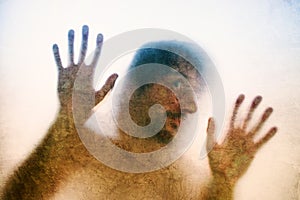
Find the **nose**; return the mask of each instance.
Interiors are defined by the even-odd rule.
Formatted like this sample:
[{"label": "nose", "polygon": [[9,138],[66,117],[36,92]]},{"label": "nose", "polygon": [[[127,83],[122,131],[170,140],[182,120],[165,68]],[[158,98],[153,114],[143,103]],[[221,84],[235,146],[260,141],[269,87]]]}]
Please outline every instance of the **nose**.
[{"label": "nose", "polygon": [[185,113],[195,113],[197,110],[197,106],[195,102],[193,101],[184,101],[183,103],[182,101],[181,108],[182,112]]},{"label": "nose", "polygon": [[197,111],[197,107],[196,100],[197,99],[194,95],[194,92],[190,89],[192,88],[185,86],[187,87],[180,88],[182,89],[178,91],[178,97],[181,109],[183,113],[195,113]]}]

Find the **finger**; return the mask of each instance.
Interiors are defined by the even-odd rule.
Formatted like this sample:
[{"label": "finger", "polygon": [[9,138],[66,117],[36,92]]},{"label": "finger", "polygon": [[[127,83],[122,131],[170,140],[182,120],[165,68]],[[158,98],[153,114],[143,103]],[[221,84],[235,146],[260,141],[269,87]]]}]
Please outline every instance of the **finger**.
[{"label": "finger", "polygon": [[267,119],[269,118],[273,111],[273,108],[270,107],[266,109],[260,120],[256,126],[251,130],[249,134],[250,134],[251,137],[255,137],[254,136],[261,128]]},{"label": "finger", "polygon": [[252,117],[254,111],[260,103],[262,101],[262,97],[260,96],[258,96],[253,99],[255,100],[253,100],[251,105],[247,116],[245,120],[244,121],[242,128],[244,131],[247,128],[248,124]]},{"label": "finger", "polygon": [[59,71],[63,69],[60,56],[59,51],[59,49],[56,43],[55,45],[54,43],[53,48],[53,52],[55,61]]},{"label": "finger", "polygon": [[69,63],[70,65],[74,65],[74,31],[72,30],[71,29],[68,33],[68,40],[69,56]]},{"label": "finger", "polygon": [[239,108],[243,101],[244,101],[245,97],[242,93],[237,99],[235,103],[235,105],[232,116],[230,122],[230,129],[234,128],[234,124],[236,119],[237,112]]},{"label": "finger", "polygon": [[208,122],[207,131],[207,141],[206,145],[207,153],[213,148],[216,143],[215,132],[215,123],[213,118],[209,118]]},{"label": "finger", "polygon": [[96,47],[94,55],[92,62],[90,66],[94,68],[96,65],[98,61],[100,55],[103,42],[103,36],[102,34],[98,34],[96,42]]},{"label": "finger", "polygon": [[275,127],[271,128],[265,136],[258,141],[255,145],[256,150],[258,149],[271,139],[276,133],[278,129],[276,128],[278,127]]},{"label": "finger", "polygon": [[106,81],[106,82],[99,91],[96,92],[95,97],[95,105],[96,105],[102,101],[106,95],[114,86],[115,82],[118,77],[118,75],[116,74],[112,74]]},{"label": "finger", "polygon": [[82,41],[80,53],[78,63],[78,65],[81,65],[84,61],[86,54],[88,42],[88,37],[89,29],[87,25],[84,25],[82,28]]}]

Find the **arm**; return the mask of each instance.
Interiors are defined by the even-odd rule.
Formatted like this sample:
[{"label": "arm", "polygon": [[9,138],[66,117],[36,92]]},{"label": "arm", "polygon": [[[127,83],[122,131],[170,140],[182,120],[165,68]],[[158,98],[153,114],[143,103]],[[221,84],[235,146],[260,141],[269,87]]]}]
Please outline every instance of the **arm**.
[{"label": "arm", "polygon": [[74,31],[70,30],[68,35],[69,39],[69,64],[66,69],[62,66],[57,44],[53,46],[53,51],[58,70],[58,94],[60,107],[57,118],[49,129],[45,137],[35,150],[31,154],[8,179],[4,188],[3,199],[47,199],[53,195],[58,189],[59,185],[71,174],[85,163],[94,159],[87,151],[83,145],[77,133],[74,122],[72,108],[72,95],[74,82],[79,68],[83,67],[87,72],[89,84],[85,89],[89,92],[95,93],[95,104],[99,103],[112,88],[117,77],[116,73],[110,76],[100,91],[94,91],[92,84],[93,73],[100,53],[103,39],[100,33],[97,38],[96,48],[93,61],[89,66],[84,63],[87,48],[88,36],[88,27],[84,26],[82,32],[82,44],[78,63],[74,65],[73,54]]},{"label": "arm", "polygon": [[237,112],[244,99],[244,95],[240,95],[236,101],[232,117],[230,122],[230,126],[225,139],[221,144],[218,144],[215,139],[215,124],[212,118],[209,119],[207,131],[208,136],[207,147],[210,168],[211,168],[212,177],[208,187],[208,191],[206,199],[223,200],[229,200],[233,199],[233,194],[234,188],[239,178],[246,172],[259,148],[273,137],[277,131],[276,127],[271,128],[257,143],[253,141],[255,135],[258,133],[262,126],[272,113],[273,109],[269,107],[265,111],[258,123],[248,132],[248,125],[254,111],[261,101],[263,99],[259,96],[254,99],[251,105],[247,116],[241,125],[237,125],[235,122]]}]

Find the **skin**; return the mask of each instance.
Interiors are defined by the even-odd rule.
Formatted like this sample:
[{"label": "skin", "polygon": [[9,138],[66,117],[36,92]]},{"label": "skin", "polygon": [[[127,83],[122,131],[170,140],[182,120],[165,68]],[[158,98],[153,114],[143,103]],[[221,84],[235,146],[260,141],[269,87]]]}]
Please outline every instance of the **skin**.
[{"label": "skin", "polygon": [[[82,87],[84,92],[95,96],[95,105],[102,101],[108,92],[112,89],[117,78],[116,73],[110,76],[100,91],[95,91],[92,86],[93,74],[101,49],[103,38],[100,33],[97,38],[95,56],[90,66],[84,64],[87,49],[88,27],[84,25],[82,35],[82,43],[78,64],[74,63],[73,45],[74,41],[74,31],[69,31],[69,64],[66,68],[62,66],[57,45],[52,46],[58,70],[58,93],[60,104],[60,109],[56,119],[39,145],[8,179],[3,191],[2,199],[49,199],[63,188],[68,181],[77,180],[78,182],[87,180],[88,184],[74,185],[75,188],[79,186],[90,188],[82,194],[83,199],[97,199],[105,197],[113,199],[164,199],[233,199],[234,188],[239,178],[246,172],[259,148],[268,141],[277,131],[276,127],[271,128],[262,139],[255,143],[253,138],[271,114],[273,109],[267,108],[257,125],[248,131],[248,125],[254,111],[263,98],[259,96],[255,98],[244,121],[240,126],[235,123],[237,111],[244,99],[244,95],[240,95],[236,101],[229,129],[226,138],[221,144],[217,143],[214,136],[215,126],[213,118],[209,119],[207,131],[208,137],[207,145],[209,164],[211,173],[206,186],[188,183],[187,179],[180,169],[186,162],[183,157],[170,166],[154,172],[138,174],[130,174],[112,169],[104,165],[93,157],[86,149],[82,143],[77,133],[74,122],[72,106],[72,93],[75,79],[80,65],[83,64],[83,73],[88,83]],[[183,115],[195,112],[197,108],[195,103],[188,102],[183,108],[184,112],[180,113],[180,105],[175,95],[167,88],[157,84],[153,84],[136,92],[132,97],[130,103],[130,111],[135,123],[143,125],[149,123],[149,117],[144,114],[152,104],[159,102],[164,105],[169,114],[165,125],[160,133],[153,137],[141,142],[148,142],[147,148],[133,145],[141,141],[137,139],[130,142],[133,138],[127,136],[120,131],[120,139],[111,140],[117,145],[127,150],[139,152],[146,152],[154,150],[163,146],[173,138],[180,123],[179,113]],[[85,121],[90,116],[92,107],[84,109],[90,113],[83,113]],[[82,95],[80,100],[84,102],[86,97]],[[197,170],[192,172],[198,174]]]},{"label": "skin", "polygon": [[[184,107],[181,107],[178,100],[173,92],[169,89],[161,85],[157,84],[150,84],[140,88],[134,92],[130,100],[129,104],[129,108],[132,119],[135,123],[141,126],[145,126],[150,123],[150,118],[148,115],[148,111],[151,106],[157,103],[161,105],[166,109],[167,115],[166,123],[159,133],[149,138],[143,139],[133,137],[126,134],[119,130],[119,135],[118,139],[114,139],[112,140],[115,144],[124,149],[128,151],[143,153],[152,151],[157,150],[169,143],[173,138],[176,134],[181,123],[182,118],[187,114],[196,112],[197,108],[195,103],[191,98],[190,103],[186,103]],[[181,114],[181,108],[183,111]]]},{"label": "skin", "polygon": [[247,131],[249,122],[251,120],[253,112],[261,101],[263,97],[258,96],[253,100],[248,113],[242,124],[238,125],[236,123],[236,115],[240,106],[245,98],[244,95],[240,95],[236,101],[226,138],[221,144],[216,143],[214,131],[215,131],[215,124],[213,118],[210,118],[208,122],[207,134],[208,134],[207,150],[211,150],[208,154],[210,167],[212,174],[211,182],[209,184],[209,190],[208,199],[233,199],[233,190],[239,178],[246,172],[260,147],[263,145],[273,137],[277,131],[276,127],[271,128],[259,141],[255,142],[253,141],[254,137],[259,131],[262,126],[274,110],[270,107],[266,109],[258,123],[249,131]]},{"label": "skin", "polygon": [[[87,163],[92,162],[96,162],[93,156],[91,156],[82,143],[77,133],[74,122],[72,108],[72,94],[74,82],[78,71],[85,58],[87,46],[88,29],[84,26],[83,30],[82,43],[79,60],[76,65],[73,61],[73,49],[74,31],[69,31],[69,64],[67,68],[63,68],[61,62],[57,45],[53,46],[54,55],[58,69],[58,86],[57,86],[60,108],[56,119],[48,131],[45,137],[38,146],[31,154],[8,179],[3,191],[3,199],[49,199],[53,194],[57,192],[62,183],[71,175],[81,168]],[[95,92],[90,81],[84,90],[94,93],[97,103],[101,101],[114,85],[117,75],[113,74],[107,81],[100,91]],[[94,59],[90,66],[84,66],[87,78],[91,78],[93,73],[95,64],[99,56],[102,43],[102,35],[98,35],[96,51]]]}]

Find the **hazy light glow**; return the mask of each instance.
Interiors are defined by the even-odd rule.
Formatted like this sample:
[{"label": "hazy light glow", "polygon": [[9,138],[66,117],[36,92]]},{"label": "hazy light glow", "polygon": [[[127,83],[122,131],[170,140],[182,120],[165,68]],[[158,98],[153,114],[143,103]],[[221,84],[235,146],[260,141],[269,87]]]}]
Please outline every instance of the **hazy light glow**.
[{"label": "hazy light glow", "polygon": [[75,59],[78,55],[81,39],[81,26],[87,24],[90,28],[89,53],[95,48],[96,35],[101,32],[104,36],[104,40],[125,31],[141,28],[158,28],[169,29],[185,35],[198,42],[213,60],[218,69],[224,84],[228,111],[231,111],[232,103],[239,93],[245,93],[249,102],[257,93],[263,96],[264,100],[257,115],[267,106],[272,105],[275,111],[265,129],[276,124],[279,128],[279,133],[258,155],[250,169],[240,182],[236,191],[236,199],[296,199],[299,191],[300,163],[300,126],[298,117],[300,110],[300,96],[299,92],[300,80],[300,1],[296,0],[226,1],[162,1],[156,0],[147,2],[134,0],[90,1],[35,1],[0,0],[0,85],[1,89],[0,104],[0,137],[2,141],[0,147],[0,181],[11,170],[13,166],[25,157],[43,136],[57,111],[56,82],[57,73],[52,53],[52,44],[58,43],[64,66],[67,66],[67,33],[70,28],[75,30]]}]

